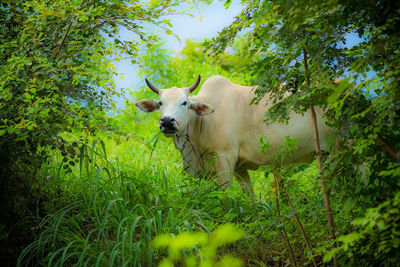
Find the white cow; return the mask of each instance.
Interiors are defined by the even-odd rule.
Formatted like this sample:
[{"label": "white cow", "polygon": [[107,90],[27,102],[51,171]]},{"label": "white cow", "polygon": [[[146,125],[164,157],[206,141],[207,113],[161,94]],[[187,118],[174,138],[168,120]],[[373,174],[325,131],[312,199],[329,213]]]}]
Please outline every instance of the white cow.
[{"label": "white cow", "polygon": [[[263,121],[267,110],[271,105],[267,94],[258,105],[250,104],[255,95],[253,91],[255,87],[241,86],[233,83],[221,76],[215,76],[207,79],[197,96],[188,96],[200,84],[200,74],[195,83],[190,88],[181,88],[159,89],[146,79],[147,86],[161,97],[159,101],[145,99],[137,102],[137,107],[146,112],[151,112],[161,109],[160,129],[168,137],[172,137],[176,147],[181,153],[185,170],[192,176],[198,177],[209,171],[217,175],[218,183],[222,188],[230,188],[234,175],[244,190],[248,190],[253,194],[253,190],[248,171],[256,169],[260,166],[274,163],[272,155],[280,150],[280,146],[286,136],[299,139],[299,148],[289,160],[291,162],[300,162],[308,160],[312,157],[314,151],[313,130],[309,111],[302,115],[291,112],[288,124],[276,122],[267,126]],[[321,147],[325,146],[325,140],[331,131],[323,122],[321,109],[316,109]],[[266,155],[260,152],[259,136],[266,136],[271,143],[270,152]]]}]

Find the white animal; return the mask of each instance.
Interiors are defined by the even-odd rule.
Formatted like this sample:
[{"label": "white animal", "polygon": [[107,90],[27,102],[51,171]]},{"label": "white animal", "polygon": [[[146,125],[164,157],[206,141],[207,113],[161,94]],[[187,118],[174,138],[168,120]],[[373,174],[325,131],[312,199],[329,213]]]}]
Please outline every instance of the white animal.
[{"label": "white animal", "polygon": [[[190,175],[198,177],[209,171],[217,175],[218,183],[221,188],[230,188],[234,175],[242,188],[254,194],[248,171],[256,169],[262,165],[275,164],[271,155],[281,150],[280,146],[287,135],[300,141],[298,149],[287,161],[294,162],[302,162],[310,159],[314,153],[313,129],[309,110],[303,115],[292,112],[288,124],[276,122],[268,125],[263,122],[267,109],[271,106],[268,93],[258,105],[250,104],[255,95],[253,91],[255,87],[241,86],[233,83],[221,76],[215,76],[208,79],[202,87],[198,95],[190,97],[189,94],[194,91],[200,82],[200,74],[195,83],[189,88],[181,88],[159,89],[146,79],[147,86],[161,97],[159,101],[145,99],[137,102],[137,107],[146,112],[161,111],[160,128],[167,137],[173,138],[176,148],[181,152],[184,168]],[[317,117],[321,147],[326,145],[325,140],[332,130],[324,124],[321,110],[316,108]],[[266,155],[260,152],[260,135],[268,138],[271,144],[270,153]]]}]

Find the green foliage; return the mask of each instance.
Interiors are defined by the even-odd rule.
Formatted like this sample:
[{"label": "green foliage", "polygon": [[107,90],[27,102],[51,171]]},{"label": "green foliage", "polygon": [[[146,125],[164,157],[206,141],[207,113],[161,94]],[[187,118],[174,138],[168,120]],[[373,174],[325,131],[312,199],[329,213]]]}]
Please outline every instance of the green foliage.
[{"label": "green foliage", "polygon": [[[229,244],[243,238],[244,232],[231,224],[226,224],[218,227],[209,235],[203,232],[182,232],[176,236],[172,236],[168,234],[157,236],[153,243],[154,247],[159,248],[164,247],[168,247],[168,257],[161,262],[160,262],[159,266],[174,266],[174,263],[181,261],[186,266],[244,266],[240,259],[234,257],[229,255],[222,255],[220,262],[216,261],[217,248]],[[183,252],[189,251],[195,249],[197,255],[184,256]]]},{"label": "green foliage", "polygon": [[[3,1],[0,5],[0,157],[2,198],[1,203],[2,220],[0,224],[1,258],[11,263],[24,246],[17,265],[136,266],[170,265],[177,262],[191,267],[212,262],[224,265],[289,265],[287,246],[281,233],[284,226],[298,265],[311,265],[311,256],[296,225],[296,215],[301,219],[317,261],[335,256],[344,265],[392,265],[398,263],[399,231],[399,166],[387,151],[399,151],[399,28],[399,1],[319,1],[315,0],[243,1],[244,9],[231,26],[225,29],[213,40],[202,43],[186,42],[186,47],[176,55],[162,49],[156,36],[145,33],[143,21],[157,25],[172,34],[168,20],[161,17],[165,14],[176,14],[180,1]],[[316,176],[320,174],[315,163],[292,166],[285,164],[285,157],[297,148],[296,141],[288,138],[282,146],[282,154],[275,155],[280,169],[279,187],[286,189],[279,200],[280,216],[275,211],[275,193],[278,187],[267,167],[251,174],[258,200],[254,202],[244,195],[236,182],[231,191],[219,192],[215,181],[188,177],[182,170],[182,161],[172,142],[154,132],[157,114],[142,116],[133,103],[127,103],[125,111],[111,118],[106,114],[115,94],[113,58],[118,61],[124,55],[143,66],[142,73],[160,88],[187,87],[200,73],[204,80],[213,75],[222,75],[241,85],[260,85],[256,92],[259,97],[269,93],[274,105],[267,114],[266,121],[287,120],[290,110],[302,113],[312,105],[318,105],[327,111],[327,123],[339,130],[329,141],[330,151],[323,173],[327,179],[339,247],[327,253],[332,244],[327,233],[324,204],[321,200],[321,186]],[[135,37],[129,41],[121,41],[118,36],[121,28],[129,29]],[[131,93],[137,98],[155,97],[149,89]],[[345,42],[355,34],[361,39],[359,44],[349,47]],[[267,157],[270,144],[267,138],[259,140]],[[170,250],[154,249],[152,240]],[[232,229],[232,223],[248,234]],[[284,199],[289,195],[294,208]]]},{"label": "green foliage", "polygon": [[[109,1],[98,3],[87,2],[83,0],[66,4],[62,1],[6,1],[1,4],[1,17],[2,21],[0,50],[1,82],[0,108],[1,120],[2,149],[8,148],[12,140],[16,143],[12,149],[24,147],[28,152],[35,152],[36,144],[42,144],[62,130],[81,130],[88,127],[96,106],[107,104],[113,105],[111,97],[117,94],[113,80],[114,70],[110,56],[119,57],[125,53],[136,58],[141,43],[155,41],[156,36],[147,36],[140,29],[140,20],[156,24],[166,24],[158,21],[159,17],[169,9],[174,3],[160,7],[143,4]],[[142,38],[143,40],[122,42],[117,38],[120,28],[127,28]]]},{"label": "green foliage", "polygon": [[[19,258],[19,265],[31,264],[52,265],[109,265],[156,266],[167,256],[164,250],[155,250],[150,244],[155,237],[166,234],[171,238],[185,232],[202,233],[208,237],[214,236],[212,244],[219,247],[214,261],[236,263],[233,257],[242,259],[245,265],[273,264],[275,262],[287,263],[285,247],[279,227],[282,221],[293,222],[293,210],[283,201],[281,205],[281,217],[276,216],[273,193],[269,188],[270,178],[265,178],[263,172],[253,173],[254,186],[260,200],[255,203],[243,193],[239,185],[235,182],[232,191],[220,192],[215,181],[203,180],[187,176],[182,170],[180,154],[165,137],[161,137],[154,150],[148,143],[153,139],[152,129],[143,123],[136,121],[135,135],[120,136],[120,139],[108,136],[91,137],[76,144],[78,163],[64,170],[65,163],[61,152],[52,152],[53,161],[43,164],[39,173],[41,188],[48,195],[48,200],[41,203],[43,215],[35,218],[37,235],[34,242],[27,245]],[[295,196],[292,200],[297,209],[297,213],[304,218],[306,231],[316,228],[323,228],[323,206],[320,202],[319,183],[314,179],[317,168],[313,167],[286,179],[289,192]],[[301,236],[294,225],[288,224],[287,231],[293,240],[296,254],[300,262],[309,262],[305,256]],[[240,240],[228,229],[229,236],[225,231],[212,233],[219,225],[234,223],[240,229],[245,230],[247,234]],[[328,239],[324,232],[312,237],[312,243]],[[185,259],[192,259],[190,255],[197,255],[199,247],[185,252]],[[67,140],[75,138],[68,133],[62,137]],[[207,239],[207,245],[211,245],[211,239]],[[120,120],[121,126],[127,122]],[[235,243],[226,244],[230,240]]]},{"label": "green foliage", "polygon": [[[157,37],[144,31],[144,24],[152,24],[169,30],[169,20],[161,17],[167,14],[177,14],[177,6],[181,1],[152,1],[148,3],[134,0],[130,1],[94,1],[78,0],[74,1],[46,0],[13,1],[5,0],[0,3],[0,181],[3,192],[0,201],[1,211],[5,213],[0,222],[0,227],[6,231],[13,229],[16,220],[42,213],[41,202],[47,199],[47,194],[42,191],[43,182],[38,178],[38,171],[43,163],[48,160],[48,148],[58,149],[62,151],[66,163],[63,167],[70,171],[77,160],[77,151],[72,142],[96,132],[106,131],[113,127],[113,119],[106,115],[107,109],[114,106],[111,98],[120,94],[116,90],[114,82],[115,69],[113,65],[113,58],[117,61],[124,55],[136,60],[141,47],[156,41]],[[131,40],[121,41],[118,36],[121,29],[127,29],[135,37]],[[74,132],[76,140],[64,140],[59,137],[60,132]],[[19,238],[13,238],[11,242],[27,242],[29,233]],[[6,251],[10,247],[2,239],[0,251]],[[22,229],[30,229],[29,220],[24,220]]]},{"label": "green foliage", "polygon": [[399,260],[399,256],[398,252],[400,245],[400,194],[398,191],[394,197],[389,199],[381,204],[377,207],[368,209],[363,217],[354,220],[353,225],[358,229],[354,232],[341,236],[338,240],[342,243],[339,247],[329,252],[323,259],[328,262],[334,254],[340,255],[342,254],[346,255],[346,265],[353,265],[374,266],[378,265],[383,266],[393,266],[397,264]]},{"label": "green foliage", "polygon": [[[394,197],[400,186],[394,170],[399,160],[394,156],[400,149],[399,107],[400,99],[398,94],[400,69],[398,51],[400,40],[398,33],[400,3],[395,1],[382,2],[346,1],[305,1],[301,0],[263,1],[244,1],[244,9],[231,25],[220,32],[218,36],[206,44],[207,49],[216,55],[223,52],[226,47],[235,40],[241,30],[246,30],[242,38],[247,40],[241,52],[258,58],[251,68],[259,87],[256,91],[259,97],[253,101],[257,102],[267,93],[274,104],[267,113],[266,121],[284,121],[288,119],[291,110],[302,114],[313,105],[318,106],[327,111],[326,119],[327,123],[338,130],[336,138],[331,138],[330,143],[331,150],[326,162],[323,175],[327,177],[328,189],[337,219],[344,215],[344,222],[350,222],[356,216],[363,216],[367,207],[377,206],[388,197]],[[353,231],[348,223],[341,233],[348,233]],[[358,38],[358,44],[349,46],[346,42]],[[369,252],[372,258],[374,253],[372,248]]]}]

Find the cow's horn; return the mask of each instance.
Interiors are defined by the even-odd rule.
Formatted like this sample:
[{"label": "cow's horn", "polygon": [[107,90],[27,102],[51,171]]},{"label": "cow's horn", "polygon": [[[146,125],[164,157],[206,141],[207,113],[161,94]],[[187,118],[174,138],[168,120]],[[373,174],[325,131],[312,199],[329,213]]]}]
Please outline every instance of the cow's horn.
[{"label": "cow's horn", "polygon": [[159,94],[159,89],[152,84],[149,80],[148,81],[146,77],[145,81],[147,85],[151,90],[157,94]]},{"label": "cow's horn", "polygon": [[194,84],[190,87],[188,89],[189,93],[191,93],[197,88],[199,84],[201,79],[201,75],[198,75],[198,77]]}]

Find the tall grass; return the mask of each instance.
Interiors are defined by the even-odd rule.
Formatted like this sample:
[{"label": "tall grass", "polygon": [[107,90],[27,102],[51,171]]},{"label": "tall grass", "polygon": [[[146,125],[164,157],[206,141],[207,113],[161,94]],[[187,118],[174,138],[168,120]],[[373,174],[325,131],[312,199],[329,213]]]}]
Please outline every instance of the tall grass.
[{"label": "tall grass", "polygon": [[[79,163],[72,167],[72,172],[66,172],[63,167],[64,163],[59,155],[55,154],[54,161],[42,166],[43,175],[48,180],[46,184],[56,197],[51,202],[47,203],[49,215],[42,220],[39,226],[41,233],[34,242],[24,249],[18,260],[18,266],[37,264],[52,266],[155,266],[166,256],[166,251],[152,248],[151,242],[155,236],[166,233],[175,235],[184,231],[198,231],[211,232],[217,225],[229,222],[237,223],[247,233],[244,239],[222,249],[244,259],[246,265],[255,265],[266,264],[278,261],[287,262],[288,257],[280,227],[283,221],[289,222],[285,226],[300,262],[307,263],[310,259],[305,251],[300,234],[291,222],[294,211],[290,209],[286,203],[282,203],[282,217],[278,217],[274,208],[274,197],[269,185],[272,180],[261,171],[252,174],[259,200],[255,202],[242,192],[235,182],[233,190],[223,192],[219,191],[215,181],[193,178],[182,172],[181,160],[178,153],[169,142],[162,138],[150,158],[153,147],[137,137],[123,142],[105,138],[82,142],[79,146]],[[288,188],[293,194],[293,201],[299,208],[298,212],[303,216],[306,230],[311,231],[318,225],[323,229],[323,207],[319,198],[318,181],[314,179],[315,166],[288,181]],[[318,242],[327,238],[319,230],[319,235],[313,234],[310,242]]]}]

